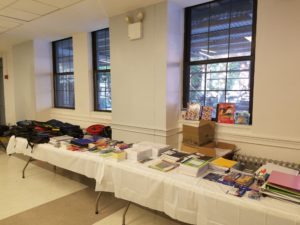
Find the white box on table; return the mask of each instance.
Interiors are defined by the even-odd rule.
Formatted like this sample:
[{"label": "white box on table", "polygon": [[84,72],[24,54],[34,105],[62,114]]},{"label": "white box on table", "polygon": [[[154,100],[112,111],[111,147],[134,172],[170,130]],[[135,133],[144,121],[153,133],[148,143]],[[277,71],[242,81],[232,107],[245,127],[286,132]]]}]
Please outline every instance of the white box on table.
[{"label": "white box on table", "polygon": [[152,156],[152,149],[148,147],[145,147],[142,146],[138,147],[134,147],[126,149],[125,150],[126,154],[127,152],[127,159],[133,161],[142,161],[148,159]]},{"label": "white box on table", "polygon": [[169,145],[158,143],[143,141],[141,142],[139,142],[133,145],[133,147],[138,147],[138,148],[142,147],[146,147],[151,148],[152,152],[152,158],[156,158],[162,154],[164,152],[172,148]]}]

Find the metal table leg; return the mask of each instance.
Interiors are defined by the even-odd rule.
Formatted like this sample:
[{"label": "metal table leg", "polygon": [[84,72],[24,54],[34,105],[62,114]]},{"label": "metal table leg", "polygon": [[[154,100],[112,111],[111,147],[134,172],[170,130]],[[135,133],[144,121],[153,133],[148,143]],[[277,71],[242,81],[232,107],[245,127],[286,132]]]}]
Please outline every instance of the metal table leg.
[{"label": "metal table leg", "polygon": [[0,139],[0,144],[6,151],[6,147],[2,141]]},{"label": "metal table leg", "polygon": [[96,201],[95,210],[95,214],[98,214],[99,213],[98,206],[101,195],[102,192],[100,191],[98,194]]},{"label": "metal table leg", "polygon": [[131,205],[131,202],[128,202],[128,203],[123,214],[123,216],[122,225],[126,225],[125,224],[126,215],[130,205]]},{"label": "metal table leg", "polygon": [[28,165],[31,161],[33,161],[35,160],[31,157],[30,157],[25,166],[23,169],[22,174],[22,178],[25,178],[25,171]]}]

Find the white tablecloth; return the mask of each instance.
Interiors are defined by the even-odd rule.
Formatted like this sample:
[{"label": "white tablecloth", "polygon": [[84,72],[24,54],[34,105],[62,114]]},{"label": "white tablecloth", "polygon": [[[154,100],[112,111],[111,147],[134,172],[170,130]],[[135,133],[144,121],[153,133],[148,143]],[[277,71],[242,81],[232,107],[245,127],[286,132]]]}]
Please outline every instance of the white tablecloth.
[{"label": "white tablecloth", "polygon": [[300,205],[269,198],[264,198],[259,201],[250,199],[245,196],[241,198],[225,194],[228,189],[227,186],[208,181],[200,178],[195,178],[184,175],[178,173],[176,169],[166,173],[155,170],[147,167],[149,163],[142,164],[126,161],[118,162],[108,159],[104,159],[92,153],[86,152],[73,152],[51,146],[50,144],[41,144],[36,146],[31,154],[31,148],[26,149],[27,141],[21,138],[16,138],[12,137],[9,142],[7,149],[7,154],[18,153],[22,153],[36,159],[48,162],[52,164],[87,176],[96,179],[96,191],[105,191],[114,192],[116,197],[124,199],[147,207],[153,209],[161,211],[173,218],[187,223],[201,225],[300,225]]},{"label": "white tablecloth", "polygon": [[103,173],[104,159],[100,157],[96,157],[94,153],[86,152],[68,151],[63,147],[57,148],[50,144],[39,144],[34,146],[33,149],[29,146],[27,148],[27,140],[22,138],[16,138],[12,136],[9,141],[7,148],[7,154],[17,153],[21,153],[25,155],[30,156],[35,159],[47,162],[54,165],[86,176],[90,178],[97,179],[95,181],[102,180]]}]

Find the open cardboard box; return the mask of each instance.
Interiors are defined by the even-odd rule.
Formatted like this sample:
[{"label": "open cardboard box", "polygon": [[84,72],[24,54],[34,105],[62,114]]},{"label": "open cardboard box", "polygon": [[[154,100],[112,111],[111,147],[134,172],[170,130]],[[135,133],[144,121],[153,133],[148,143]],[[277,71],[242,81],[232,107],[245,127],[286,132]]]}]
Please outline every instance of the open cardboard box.
[{"label": "open cardboard box", "polygon": [[194,145],[202,145],[210,142],[214,140],[215,128],[215,122],[211,121],[200,120],[198,125],[197,126],[183,125],[182,131],[183,135],[183,143]]},{"label": "open cardboard box", "polygon": [[217,142],[213,141],[215,142],[211,142],[205,145],[199,146],[186,143],[182,143],[181,150],[185,152],[191,153],[195,153],[197,152],[203,154],[207,156],[215,157],[219,157],[232,158],[234,153],[236,149],[236,145],[230,143],[222,142]]}]

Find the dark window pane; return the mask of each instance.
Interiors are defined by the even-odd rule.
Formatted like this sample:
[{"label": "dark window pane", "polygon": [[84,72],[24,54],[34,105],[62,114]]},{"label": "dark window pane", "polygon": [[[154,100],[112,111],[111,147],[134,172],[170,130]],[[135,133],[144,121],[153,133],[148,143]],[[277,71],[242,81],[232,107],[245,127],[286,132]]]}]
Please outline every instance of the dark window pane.
[{"label": "dark window pane", "polygon": [[208,49],[208,45],[209,13],[209,9],[208,4],[207,6],[201,7],[196,7],[192,10],[191,15],[192,19],[191,30],[191,53],[190,51],[191,57],[191,61],[202,60],[206,60],[207,58]]},{"label": "dark window pane", "polygon": [[225,100],[225,91],[207,91],[206,93],[205,104],[206,106],[210,106],[214,107],[212,116],[215,117],[216,115],[217,104],[220,102],[224,102]]},{"label": "dark window pane", "polygon": [[252,26],[245,26],[247,27],[243,27],[235,28],[231,29],[230,40],[230,49],[229,56],[232,57],[247,56],[251,55],[251,44],[252,30]]},{"label": "dark window pane", "polygon": [[189,94],[190,98],[189,101],[192,102],[197,103],[201,103],[199,104],[204,105],[205,98],[204,93],[204,91],[190,91],[190,96]]},{"label": "dark window pane", "polygon": [[54,66],[55,64],[54,73],[54,80],[55,102],[55,107],[66,108],[74,108],[75,105],[74,100],[74,90],[73,59],[72,38],[68,38],[60,41],[53,42],[53,46],[55,54],[53,60],[54,58]]},{"label": "dark window pane", "polygon": [[248,91],[228,91],[227,94],[226,98],[226,102],[233,103],[237,104],[236,105],[236,110],[239,111],[247,111],[249,112],[250,94],[250,92]]},{"label": "dark window pane", "polygon": [[110,64],[110,48],[109,29],[103,29],[93,33],[93,43],[95,62],[94,69],[95,79],[94,77],[95,85],[95,110],[106,111],[112,111],[111,104],[111,87]]},{"label": "dark window pane", "polygon": [[190,81],[184,84],[184,100],[192,102],[199,102],[203,105],[214,106],[213,116],[215,116],[217,104],[221,102],[229,102],[236,103],[236,107],[237,111],[250,111],[251,84],[253,77],[253,66],[254,52],[252,46],[254,11],[254,0],[216,0],[192,7],[186,9],[187,14],[186,39],[190,41],[186,47],[188,47],[185,58],[185,68],[189,68],[185,75],[189,77],[183,81]]},{"label": "dark window pane", "polygon": [[74,106],[74,76],[72,75],[56,75],[55,78],[55,84],[56,90],[55,88],[56,95],[55,93],[56,101],[56,107],[62,107],[73,108]]},{"label": "dark window pane", "polygon": [[100,110],[111,110],[111,79],[110,72],[98,72],[97,77],[97,84],[96,82],[97,89],[96,87],[97,91],[96,97],[97,107]]},{"label": "dark window pane", "polygon": [[249,83],[249,79],[227,79],[227,85],[226,89],[229,90],[249,90],[250,88]]},{"label": "dark window pane", "polygon": [[208,64],[207,67],[207,72],[223,72],[221,71],[225,72],[224,71],[226,72],[227,63],[216,63],[212,64]]},{"label": "dark window pane", "polygon": [[225,90],[225,79],[207,79],[206,86],[206,90]]},{"label": "dark window pane", "polygon": [[229,62],[228,65],[228,70],[232,71],[236,71],[249,70],[250,68],[250,61],[236,61],[234,62]]},{"label": "dark window pane", "polygon": [[205,66],[191,66],[190,69],[190,90],[204,90],[205,88]]}]

